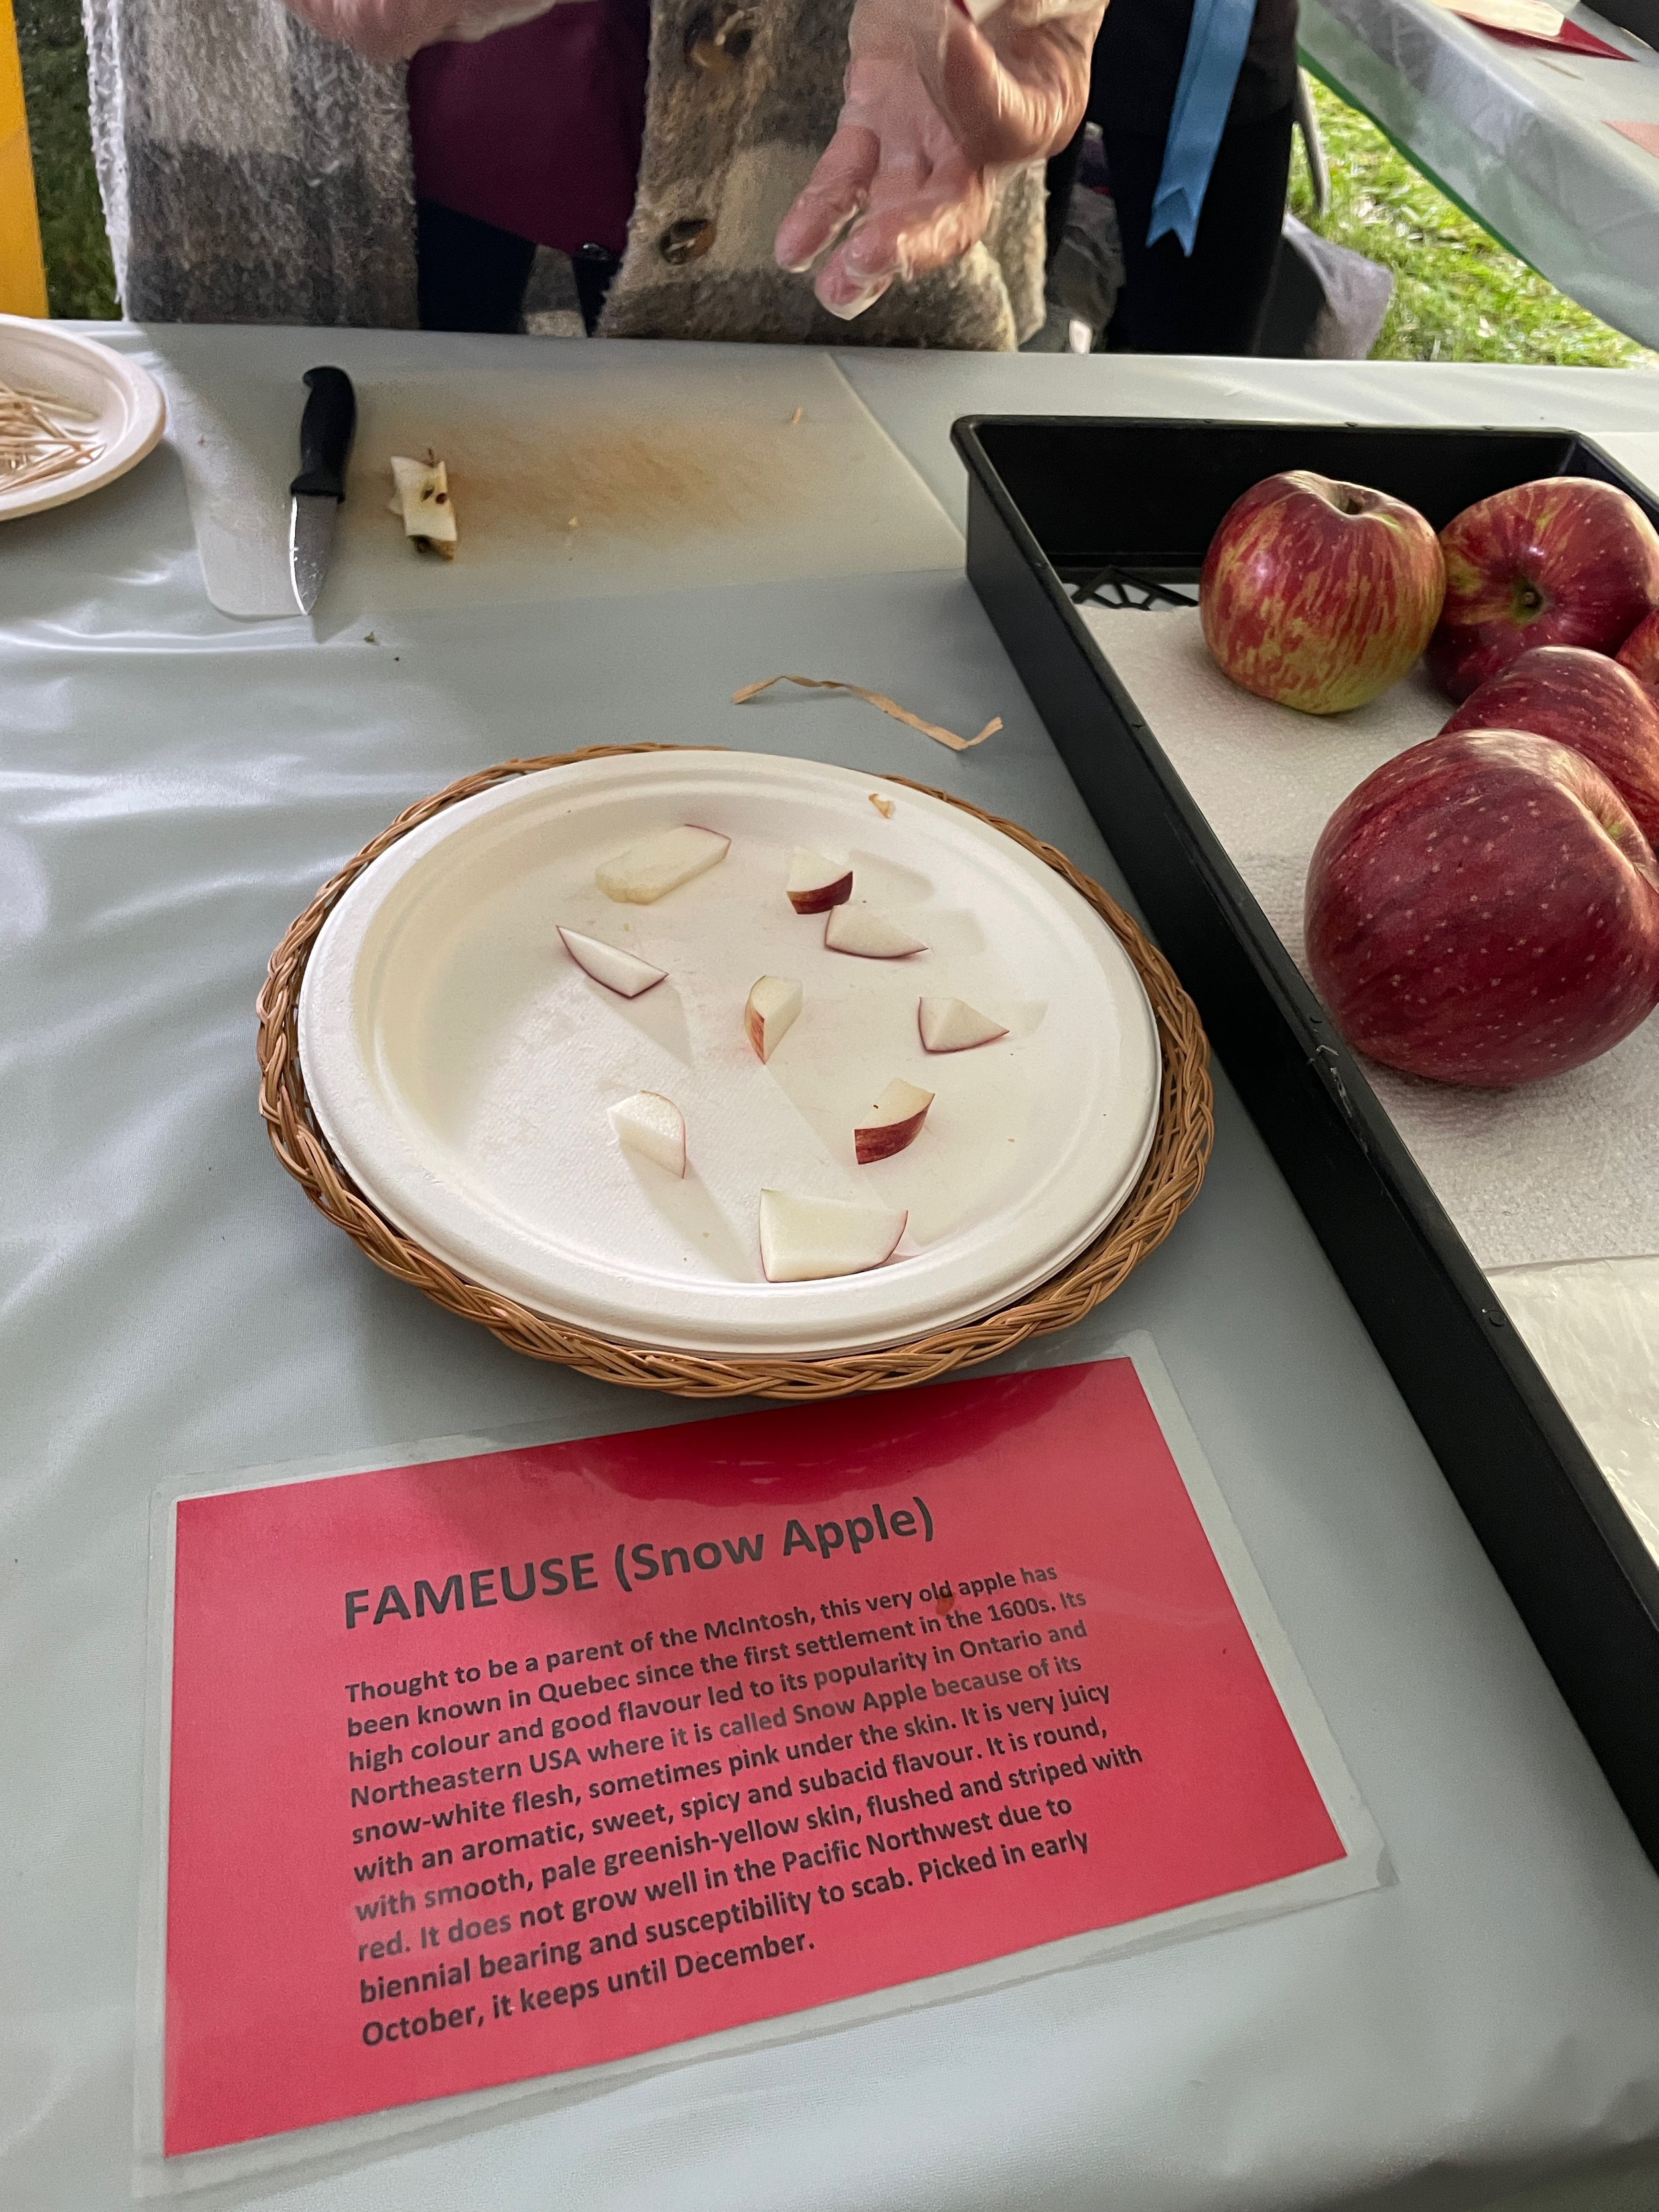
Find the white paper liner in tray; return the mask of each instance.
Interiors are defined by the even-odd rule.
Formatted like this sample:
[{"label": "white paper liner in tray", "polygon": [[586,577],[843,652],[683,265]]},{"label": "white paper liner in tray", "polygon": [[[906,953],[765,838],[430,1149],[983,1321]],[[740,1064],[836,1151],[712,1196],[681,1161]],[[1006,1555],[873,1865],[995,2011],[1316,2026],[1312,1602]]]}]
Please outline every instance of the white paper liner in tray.
[{"label": "white paper liner in tray", "polygon": [[[1459,1089],[1419,1081],[1367,1063],[1369,1079],[1400,1133],[1615,1486],[1650,1546],[1659,1557],[1659,1017],[1599,1060],[1566,1074],[1510,1091]],[[1302,909],[1308,860],[1324,823],[1346,793],[1388,758],[1437,732],[1451,709],[1419,668],[1371,706],[1341,716],[1309,718],[1259,700],[1235,687],[1209,659],[1196,611],[1081,609],[1080,613],[1272,925],[1306,975]]]}]

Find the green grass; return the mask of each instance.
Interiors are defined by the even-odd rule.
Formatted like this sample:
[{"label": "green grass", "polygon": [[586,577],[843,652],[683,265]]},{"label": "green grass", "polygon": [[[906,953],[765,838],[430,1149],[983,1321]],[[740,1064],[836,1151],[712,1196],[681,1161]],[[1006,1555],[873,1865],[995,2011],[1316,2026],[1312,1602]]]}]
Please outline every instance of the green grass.
[{"label": "green grass", "polygon": [[52,314],[64,318],[111,319],[119,314],[112,268],[92,160],[86,90],[86,50],[76,0],[14,0]]},{"label": "green grass", "polygon": [[1370,121],[1316,83],[1313,94],[1332,173],[1332,205],[1324,218],[1316,216],[1299,137],[1292,179],[1291,209],[1319,234],[1389,267],[1396,274],[1396,290],[1372,358],[1655,368],[1659,357],[1579,307],[1505,249],[1417,172]]},{"label": "green grass", "polygon": [[[1510,254],[1415,171],[1369,120],[1316,85],[1315,97],[1333,173],[1333,204],[1326,217],[1315,216],[1299,141],[1291,204],[1310,227],[1395,270],[1397,289],[1373,358],[1659,367],[1659,357],[1595,319]],[[119,313],[92,161],[87,113],[85,51],[77,0],[15,0],[52,311],[57,316],[107,319]]]}]

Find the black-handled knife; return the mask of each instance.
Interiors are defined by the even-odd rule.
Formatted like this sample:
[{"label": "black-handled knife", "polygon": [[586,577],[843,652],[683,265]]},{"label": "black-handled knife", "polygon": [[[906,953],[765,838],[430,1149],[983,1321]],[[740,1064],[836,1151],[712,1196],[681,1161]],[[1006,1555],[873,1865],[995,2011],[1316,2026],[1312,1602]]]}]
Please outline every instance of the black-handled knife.
[{"label": "black-handled knife", "polygon": [[292,481],[289,548],[291,580],[301,611],[311,613],[328,571],[340,506],[344,501],[346,471],[356,429],[356,402],[349,377],[337,367],[324,366],[307,370],[303,380],[309,390],[300,426],[301,471]]}]

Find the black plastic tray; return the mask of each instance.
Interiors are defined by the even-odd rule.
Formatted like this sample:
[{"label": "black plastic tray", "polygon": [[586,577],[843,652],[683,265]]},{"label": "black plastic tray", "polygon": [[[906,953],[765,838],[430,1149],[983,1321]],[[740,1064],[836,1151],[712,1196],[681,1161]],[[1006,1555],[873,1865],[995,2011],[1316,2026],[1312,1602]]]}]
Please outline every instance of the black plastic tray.
[{"label": "black plastic tray", "polygon": [[952,431],[969,476],[967,573],[1146,918],[1200,1008],[1218,1055],[1325,1249],[1649,1855],[1659,1867],[1659,1571],[1371,1089],[1072,604],[1066,586],[1110,573],[1192,588],[1212,531],[1239,493],[1278,470],[1302,467],[1382,489],[1417,506],[1437,528],[1473,501],[1534,477],[1570,473],[1620,484],[1659,523],[1659,507],[1603,453],[1573,433],[1049,417],[971,417]]},{"label": "black plastic tray", "polygon": [[1627,30],[1650,46],[1659,46],[1659,0],[1599,0],[1595,11],[1607,21]]}]

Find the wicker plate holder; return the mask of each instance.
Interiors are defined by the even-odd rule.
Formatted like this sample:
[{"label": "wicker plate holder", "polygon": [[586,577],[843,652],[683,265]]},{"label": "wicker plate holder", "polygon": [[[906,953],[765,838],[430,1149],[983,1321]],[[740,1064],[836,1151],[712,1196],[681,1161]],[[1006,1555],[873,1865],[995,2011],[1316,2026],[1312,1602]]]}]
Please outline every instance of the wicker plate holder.
[{"label": "wicker plate holder", "polygon": [[1014,824],[906,777],[879,779],[940,799],[990,824],[1042,860],[1100,913],[1138,970],[1155,1013],[1162,1055],[1161,1100],[1152,1148],[1131,1195],[1099,1237],[1050,1279],[998,1312],[884,1349],[811,1357],[711,1357],[636,1346],[550,1318],[468,1279],[387,1220],[354,1183],[315,1123],[297,1049],[297,1012],[304,969],[321,926],[355,878],[397,840],[450,805],[521,775],[615,754],[679,750],[643,744],[509,761],[461,779],[409,808],[324,886],[278,945],[258,1001],[261,1114],[277,1158],[319,1209],[381,1267],[458,1315],[484,1326],[512,1349],[611,1382],[705,1400],[757,1396],[803,1401],[908,1387],[997,1356],[1033,1337],[1073,1325],[1112,1292],[1164,1237],[1200,1188],[1212,1142],[1212,1094],[1206,1039],[1195,1008],[1165,961],[1132,919],[1058,851]]}]

